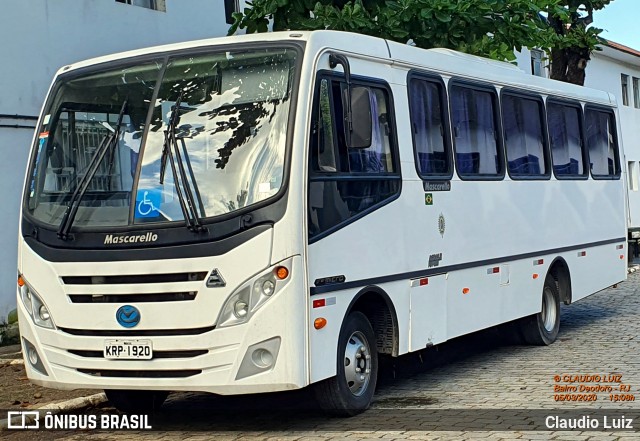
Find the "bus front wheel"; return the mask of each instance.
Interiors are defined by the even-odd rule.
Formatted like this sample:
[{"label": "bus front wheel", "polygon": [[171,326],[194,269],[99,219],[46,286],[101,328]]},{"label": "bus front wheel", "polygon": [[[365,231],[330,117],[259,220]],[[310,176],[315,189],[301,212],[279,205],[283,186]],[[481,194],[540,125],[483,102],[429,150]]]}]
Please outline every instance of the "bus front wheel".
[{"label": "bus front wheel", "polygon": [[534,345],[550,345],[555,341],[558,335],[560,324],[560,298],[557,284],[555,280],[551,275],[547,275],[544,283],[542,297],[542,307],[541,312],[528,317],[524,318],[521,325],[522,334],[526,343]]},{"label": "bus front wheel", "polygon": [[357,311],[349,314],[342,326],[339,336],[337,358],[337,375],[319,383],[315,387],[315,394],[320,407],[328,413],[337,416],[352,416],[360,413],[369,407],[376,387],[378,370],[378,356],[375,344],[376,340],[371,324],[365,315]]},{"label": "bus front wheel", "polygon": [[125,413],[149,413],[159,409],[161,407],[168,395],[168,392],[158,391],[132,390],[105,390],[105,393],[110,403],[118,410]]}]

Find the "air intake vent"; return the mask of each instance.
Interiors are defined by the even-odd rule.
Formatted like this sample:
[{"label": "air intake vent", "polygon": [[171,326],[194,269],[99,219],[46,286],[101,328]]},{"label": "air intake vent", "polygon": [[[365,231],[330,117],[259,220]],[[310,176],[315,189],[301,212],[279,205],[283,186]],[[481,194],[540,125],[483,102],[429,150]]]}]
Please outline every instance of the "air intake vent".
[{"label": "air intake vent", "polygon": [[99,294],[87,295],[68,295],[72,303],[134,303],[157,302],[166,302],[191,301],[196,298],[197,292],[178,292],[176,293],[161,293],[139,294],[97,295]]},{"label": "air intake vent", "polygon": [[201,373],[203,370],[121,370],[105,370],[83,369],[76,369],[80,372],[94,376],[105,377],[119,377],[142,378],[184,378],[193,376]]},{"label": "air intake vent", "polygon": [[98,285],[121,284],[134,284],[157,283],[185,282],[196,281],[203,281],[207,275],[207,272],[194,272],[192,273],[151,274],[137,275],[98,276],[70,276],[62,277],[63,283],[70,285]]},{"label": "air intake vent", "polygon": [[211,326],[209,327],[200,328],[180,329],[152,330],[92,330],[63,328],[57,328],[61,331],[73,335],[107,337],[127,337],[160,336],[174,336],[197,335],[205,333],[214,330],[216,326]]},{"label": "air intake vent", "polygon": [[[178,350],[174,351],[153,351],[153,359],[182,358],[191,358],[206,354],[209,351],[205,350],[183,350],[181,351]],[[102,351],[86,350],[68,350],[69,353],[83,357],[90,358],[103,358],[104,356]]]}]

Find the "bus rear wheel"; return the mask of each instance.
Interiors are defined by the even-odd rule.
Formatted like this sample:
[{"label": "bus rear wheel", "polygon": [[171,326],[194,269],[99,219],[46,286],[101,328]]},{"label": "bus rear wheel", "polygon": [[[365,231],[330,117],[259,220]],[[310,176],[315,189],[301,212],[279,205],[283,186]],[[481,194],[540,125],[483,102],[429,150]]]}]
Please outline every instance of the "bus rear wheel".
[{"label": "bus rear wheel", "polygon": [[337,375],[319,383],[315,387],[316,398],[321,408],[331,415],[340,416],[351,416],[359,414],[369,407],[374,394],[377,381],[378,367],[378,356],[375,344],[375,335],[369,321],[365,315],[360,312],[352,312],[347,317],[341,329],[338,344],[337,361]]},{"label": "bus rear wheel", "polygon": [[555,280],[551,275],[547,275],[544,283],[542,297],[542,307],[541,312],[528,317],[524,318],[521,324],[521,331],[525,342],[534,345],[550,345],[555,341],[559,333],[560,321],[560,297],[557,284]]},{"label": "bus rear wheel", "polygon": [[168,396],[168,392],[158,391],[132,390],[105,390],[105,393],[110,403],[118,410],[125,413],[150,413],[154,411],[159,410],[162,405]]}]

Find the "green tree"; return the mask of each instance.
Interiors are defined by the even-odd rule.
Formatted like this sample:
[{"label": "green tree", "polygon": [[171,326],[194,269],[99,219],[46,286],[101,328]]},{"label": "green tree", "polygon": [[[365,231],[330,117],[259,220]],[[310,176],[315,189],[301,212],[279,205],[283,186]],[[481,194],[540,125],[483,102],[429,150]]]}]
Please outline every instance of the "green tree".
[{"label": "green tree", "polygon": [[513,61],[515,57],[514,52],[526,47],[538,47],[551,51],[552,77],[560,80],[583,84],[585,67],[590,55],[600,41],[598,35],[602,30],[588,26],[593,20],[593,10],[600,9],[613,0],[580,1],[576,0],[336,0],[253,0],[243,12],[234,14],[235,22],[228,31],[230,35],[243,28],[249,33],[267,31],[271,19],[274,31],[291,29],[302,30],[329,29],[347,31],[376,36],[403,43],[411,42],[422,48],[444,47],[495,59]]},{"label": "green tree", "polygon": [[593,24],[593,12],[605,8],[612,0],[560,0],[558,5],[548,11],[548,21],[550,26],[554,31],[556,35],[550,46],[551,78],[562,81],[583,85],[585,80],[585,69],[593,51],[598,50],[598,45],[604,42],[599,35],[603,30],[589,25]]}]

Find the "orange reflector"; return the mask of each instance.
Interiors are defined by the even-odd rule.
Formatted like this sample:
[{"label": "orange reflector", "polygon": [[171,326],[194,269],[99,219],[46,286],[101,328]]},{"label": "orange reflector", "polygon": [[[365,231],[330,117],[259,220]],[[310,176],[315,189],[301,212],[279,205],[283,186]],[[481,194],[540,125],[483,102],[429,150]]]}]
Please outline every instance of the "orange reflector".
[{"label": "orange reflector", "polygon": [[622,261],[624,259],[624,255],[621,255],[619,256]]},{"label": "orange reflector", "polygon": [[534,278],[532,279],[536,279],[540,276],[536,273],[534,273],[532,277]]},{"label": "orange reflector", "polygon": [[468,294],[470,291],[470,289],[468,288],[463,288],[462,293],[464,294]]},{"label": "orange reflector", "polygon": [[25,285],[25,282],[22,276],[20,275],[19,274],[17,281],[19,287],[21,287]]},{"label": "orange reflector", "polygon": [[281,266],[276,268],[275,273],[278,279],[283,280],[287,278],[289,274],[289,270],[285,267],[283,266]]},{"label": "orange reflector", "polygon": [[326,326],[327,322],[328,321],[324,318],[316,318],[314,322],[314,328],[318,330],[323,328]]}]

